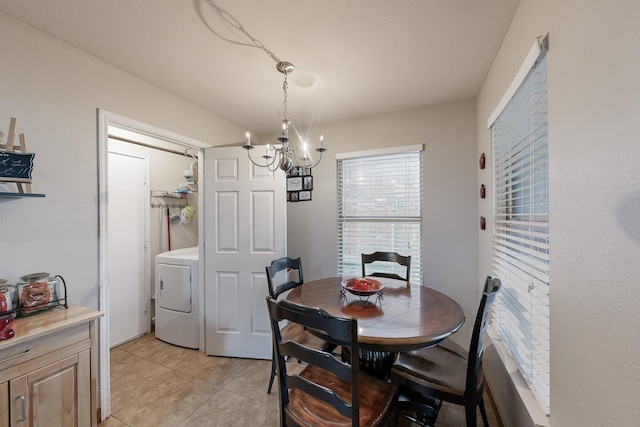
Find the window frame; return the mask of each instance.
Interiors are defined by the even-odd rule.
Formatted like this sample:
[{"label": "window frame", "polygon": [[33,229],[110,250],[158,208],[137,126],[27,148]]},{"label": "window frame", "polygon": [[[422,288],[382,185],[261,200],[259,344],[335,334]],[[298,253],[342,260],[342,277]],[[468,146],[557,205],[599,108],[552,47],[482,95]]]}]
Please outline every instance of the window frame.
[{"label": "window frame", "polygon": [[[491,248],[492,274],[503,280],[503,287],[493,308],[492,323],[525,381],[547,415],[550,411],[549,286],[549,272],[548,149],[546,94],[547,88],[546,54],[549,39],[545,36],[537,39],[514,80],[487,122],[491,131],[492,149],[493,203]],[[508,138],[504,135],[496,136],[504,130],[512,139],[509,147],[497,148],[496,138]],[[529,124],[529,128],[518,128],[514,123]],[[503,114],[511,114],[510,109],[516,110],[513,117]],[[523,119],[522,123],[516,122],[514,118]],[[516,98],[525,95],[529,97],[524,99]],[[527,110],[517,110],[518,105]]]},{"label": "window frame", "polygon": [[[347,153],[336,154],[337,182],[337,275],[342,276],[360,276],[362,271],[360,254],[378,251],[394,251],[404,255],[412,255],[410,281],[422,284],[423,208],[423,162],[422,158],[423,144],[393,147]],[[411,178],[411,183],[402,188],[411,188],[411,201],[405,190],[400,191],[401,195],[407,198],[407,206],[401,206],[401,211],[405,213],[411,211],[411,215],[379,215],[378,203],[374,202],[374,207],[364,213],[345,205],[352,201],[348,193],[355,190],[355,186],[345,187],[345,168],[351,167],[356,168],[358,163],[371,164],[385,164],[384,173],[401,176],[400,165],[402,156],[409,156],[418,168],[417,174]],[[380,244],[381,240],[389,243],[390,239],[378,238],[373,242],[365,236],[378,236],[378,233],[398,237],[399,244]],[[350,233],[355,227],[361,227],[361,236],[350,240]],[[389,168],[388,162],[395,162],[399,163],[397,168]],[[369,178],[373,181],[378,177],[373,172]],[[410,241],[409,247],[403,246]],[[396,225],[401,231],[395,230]],[[420,198],[416,203],[415,197]],[[392,268],[389,272],[395,272]]]}]

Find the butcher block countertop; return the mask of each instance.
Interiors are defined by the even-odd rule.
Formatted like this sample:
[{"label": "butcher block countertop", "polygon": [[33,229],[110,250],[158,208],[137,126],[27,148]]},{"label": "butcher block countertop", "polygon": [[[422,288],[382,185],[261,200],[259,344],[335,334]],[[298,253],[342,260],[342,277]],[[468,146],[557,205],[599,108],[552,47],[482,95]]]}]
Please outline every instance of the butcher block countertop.
[{"label": "butcher block countertop", "polygon": [[36,314],[15,319],[11,326],[16,335],[8,340],[0,341],[0,351],[37,338],[49,336],[52,332],[89,322],[103,316],[103,312],[76,305],[70,304],[68,309],[61,307],[40,312]]}]

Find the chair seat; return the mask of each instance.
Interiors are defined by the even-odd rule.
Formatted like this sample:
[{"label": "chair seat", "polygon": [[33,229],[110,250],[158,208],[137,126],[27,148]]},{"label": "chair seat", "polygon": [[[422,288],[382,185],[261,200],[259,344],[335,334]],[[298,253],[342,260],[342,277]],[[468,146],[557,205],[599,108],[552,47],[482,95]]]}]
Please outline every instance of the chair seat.
[{"label": "chair seat", "polygon": [[[359,412],[360,416],[359,425],[370,427],[379,425],[392,406],[397,392],[397,386],[375,378],[361,371],[359,377]],[[339,414],[334,407],[299,390],[295,389],[290,391],[290,401],[285,407],[286,412],[299,426],[352,426],[350,419]],[[341,398],[348,402],[351,400],[351,387],[349,382],[343,381],[329,371],[313,366],[308,366],[301,372],[300,376],[313,382],[334,390]]]},{"label": "chair seat", "polygon": [[[399,385],[402,394],[408,396],[398,412],[409,418],[412,412],[416,414],[416,420],[422,421],[423,417],[418,415],[427,414],[425,421],[435,425],[439,404],[443,401],[464,406],[467,427],[473,427],[477,425],[476,409],[479,408],[484,426],[488,427],[488,419],[483,397],[484,379],[482,368],[482,358],[484,351],[484,336],[488,322],[490,309],[501,286],[501,280],[487,276],[473,329],[469,353],[450,340],[431,348],[401,353],[393,367],[391,374],[392,380]],[[435,405],[427,403],[435,398]],[[430,405],[428,412],[423,409]]]},{"label": "chair seat", "polygon": [[[445,341],[439,345],[429,348],[400,353],[393,369],[394,373],[415,383],[449,395],[454,400],[464,400],[464,396],[467,367],[467,352],[461,347],[452,341]],[[478,384],[482,384],[482,373],[479,369]]]}]

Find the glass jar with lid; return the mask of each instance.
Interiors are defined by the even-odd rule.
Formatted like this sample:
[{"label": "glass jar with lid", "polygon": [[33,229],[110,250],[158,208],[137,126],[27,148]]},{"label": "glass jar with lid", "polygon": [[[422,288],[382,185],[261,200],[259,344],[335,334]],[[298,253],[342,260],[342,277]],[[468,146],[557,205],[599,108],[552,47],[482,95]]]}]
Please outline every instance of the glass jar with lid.
[{"label": "glass jar with lid", "polygon": [[57,304],[57,278],[52,276],[48,273],[34,273],[20,277],[21,281],[17,285],[18,303],[23,312],[27,314],[44,309]]}]

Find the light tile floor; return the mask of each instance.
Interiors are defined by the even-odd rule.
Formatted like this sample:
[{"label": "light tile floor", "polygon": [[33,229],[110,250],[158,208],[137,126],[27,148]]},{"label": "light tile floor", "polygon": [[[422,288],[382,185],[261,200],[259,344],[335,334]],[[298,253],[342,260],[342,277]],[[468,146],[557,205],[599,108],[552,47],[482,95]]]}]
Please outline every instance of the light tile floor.
[{"label": "light tile floor", "polygon": [[[276,386],[271,394],[266,393],[270,372],[270,361],[206,356],[201,352],[170,345],[159,340],[151,333],[111,349],[111,417],[101,423],[98,427],[139,427],[176,426],[193,427],[236,426],[275,427],[279,425],[278,416]],[[445,404],[440,412],[437,425],[444,427],[464,426],[464,411],[459,407]],[[490,424],[497,425],[491,406],[487,405]],[[302,368],[295,362],[291,362],[290,369],[295,370]],[[478,413],[479,426],[483,424]]]}]

